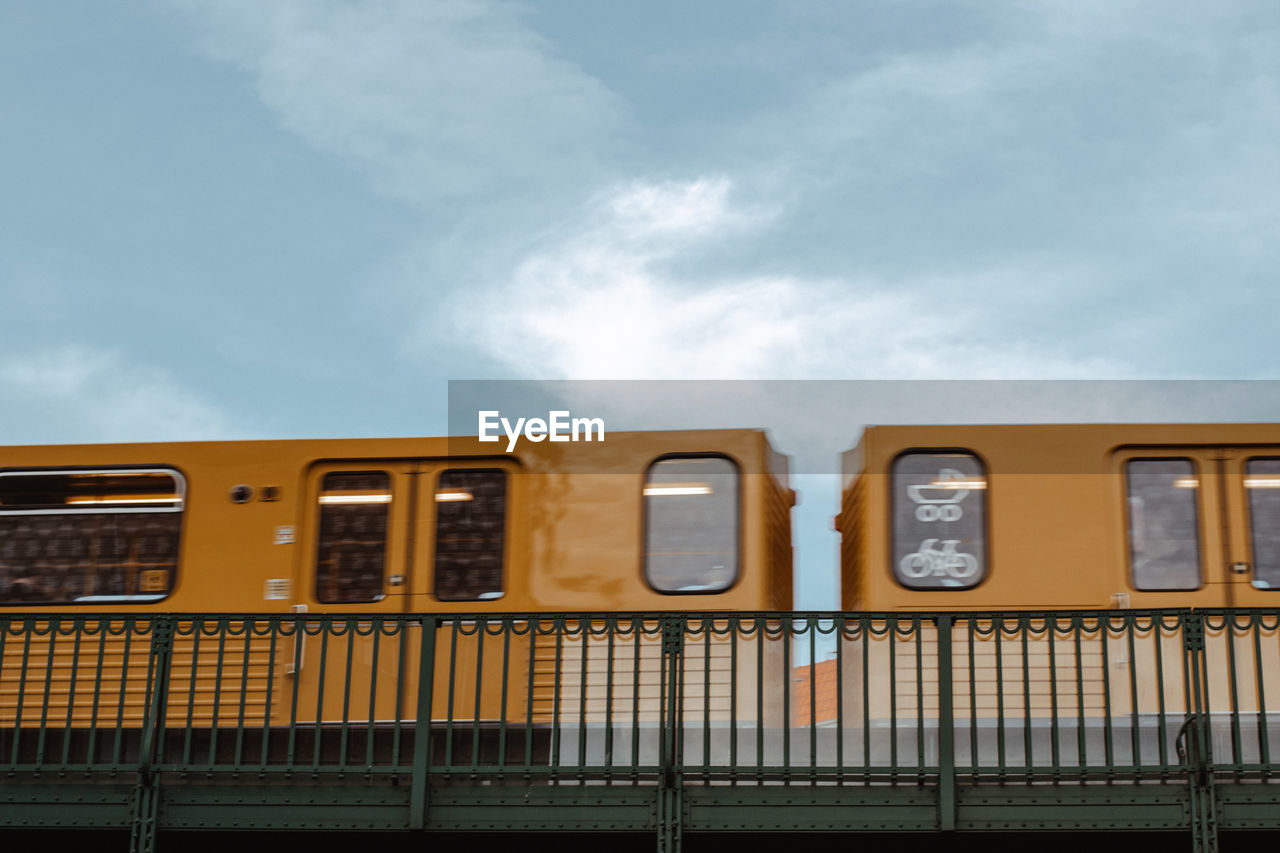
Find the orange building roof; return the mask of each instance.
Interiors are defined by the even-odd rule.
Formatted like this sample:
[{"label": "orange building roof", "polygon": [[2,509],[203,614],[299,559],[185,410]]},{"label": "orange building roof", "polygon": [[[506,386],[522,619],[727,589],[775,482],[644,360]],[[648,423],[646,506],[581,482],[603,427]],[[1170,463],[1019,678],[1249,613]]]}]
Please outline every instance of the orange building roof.
[{"label": "orange building roof", "polygon": [[837,660],[831,659],[794,668],[792,681],[793,711],[794,725],[803,726],[813,723],[835,722],[837,715]]}]

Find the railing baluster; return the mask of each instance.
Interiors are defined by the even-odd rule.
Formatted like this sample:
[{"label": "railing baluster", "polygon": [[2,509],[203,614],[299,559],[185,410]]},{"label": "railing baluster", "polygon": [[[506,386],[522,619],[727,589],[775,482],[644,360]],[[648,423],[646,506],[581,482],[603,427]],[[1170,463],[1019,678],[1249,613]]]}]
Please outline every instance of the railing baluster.
[{"label": "railing baluster", "polygon": [[1163,779],[1167,779],[1169,766],[1167,739],[1168,735],[1163,656],[1164,636],[1164,618],[1162,614],[1154,614],[1152,618],[1153,630],[1153,640],[1155,645],[1156,694],[1158,705],[1157,731],[1158,745],[1158,757]]},{"label": "railing baluster", "polygon": [[845,770],[844,753],[844,738],[846,727],[844,712],[843,650],[847,624],[845,615],[839,614],[833,622],[833,635],[835,642],[836,697],[836,717],[835,721],[836,751],[835,763],[838,781],[843,782]]},{"label": "railing baluster", "polygon": [[870,618],[865,615],[859,615],[859,636],[861,652],[862,718],[863,767],[864,780],[869,780],[871,772],[871,737],[872,733],[870,703],[870,684],[871,678],[869,664],[870,645],[872,635]]},{"label": "railing baluster", "polygon": [[554,652],[551,755],[552,778],[557,778],[557,771],[561,764],[561,709],[563,672],[563,642],[566,623],[565,617],[557,616],[553,621],[555,644]]},{"label": "railing baluster", "polygon": [[617,625],[615,617],[611,616],[605,619],[606,663],[606,688],[604,722],[604,775],[606,779],[610,777],[614,759],[613,754],[613,732],[614,720],[613,713],[614,693],[616,633]]},{"label": "railing baluster", "polygon": [[450,641],[447,704],[446,709],[444,755],[444,761],[446,772],[450,772],[454,764],[454,740],[455,696],[457,680],[457,647],[461,620],[455,618],[449,620],[450,628]]},{"label": "railing baluster", "polygon": [[1265,670],[1263,666],[1263,653],[1261,643],[1261,634],[1264,627],[1264,616],[1256,612],[1250,615],[1250,621],[1255,669],[1255,681],[1257,688],[1259,757],[1264,778],[1269,776],[1271,768],[1269,745],[1269,732],[1268,715],[1265,694]]},{"label": "railing baluster", "polygon": [[952,644],[952,615],[942,614],[936,620],[938,669],[938,739],[939,761],[939,829],[946,832],[956,828],[956,804],[957,800],[954,743],[953,677]]},{"label": "railing baluster", "polygon": [[1083,617],[1077,615],[1072,617],[1070,625],[1073,639],[1075,676],[1077,701],[1077,745],[1079,762],[1082,778],[1086,778],[1088,773],[1087,726],[1087,718],[1084,694],[1084,670],[1085,662],[1082,650],[1082,636],[1085,631]]},{"label": "railing baluster", "polygon": [[583,780],[583,769],[586,764],[587,736],[587,718],[589,681],[588,677],[589,661],[588,653],[591,634],[591,622],[588,617],[584,616],[579,619],[579,626],[581,634],[581,648],[579,660],[580,672],[579,682],[578,735],[577,755],[578,779]]},{"label": "railing baluster", "polygon": [[[503,641],[502,648],[502,658],[497,755],[497,767],[506,767],[506,754],[509,722],[507,708],[509,696],[510,663],[511,647],[510,641],[513,631],[511,616],[501,616],[500,627]],[[530,672],[528,689],[532,692],[532,672]]]},{"label": "railing baluster", "polygon": [[315,719],[313,724],[314,738],[312,767],[318,770],[322,762],[322,746],[324,731],[323,727],[324,717],[323,711],[327,674],[328,676],[328,658],[329,640],[333,630],[335,618],[327,615],[322,617],[320,623],[321,645],[317,675],[317,689]]},{"label": "railing baluster", "polygon": [[475,642],[476,646],[475,669],[475,687],[473,695],[471,754],[471,769],[474,774],[479,770],[481,755],[481,722],[483,715],[484,660],[485,641],[487,634],[487,617],[482,615],[475,620]]},{"label": "railing baluster", "polygon": [[296,766],[297,755],[298,717],[300,693],[301,669],[306,626],[303,616],[295,612],[289,618],[289,623],[292,627],[293,644],[292,667],[288,674],[291,679],[291,694],[288,727],[286,766],[291,769]]},{"label": "railing baluster", "polygon": [[394,686],[394,702],[391,761],[393,767],[400,768],[401,757],[406,689],[409,683],[406,679],[406,670],[405,665],[408,652],[408,628],[411,623],[408,617],[398,614],[396,618],[398,648],[396,664],[396,680]]},{"label": "railing baluster", "polygon": [[1048,649],[1050,689],[1050,739],[1052,776],[1055,782],[1061,779],[1060,737],[1056,645],[1058,630],[1056,617],[1049,613],[1045,624]]},{"label": "railing baluster", "polygon": [[703,761],[704,779],[709,778],[711,762],[711,646],[714,623],[709,617],[704,616],[702,620],[704,633],[703,658],[704,681],[703,700]]},{"label": "railing baluster", "polygon": [[970,759],[973,782],[977,782],[981,769],[978,732],[978,696],[976,682],[976,659],[975,636],[977,632],[976,617],[966,617],[967,632],[969,707]]},{"label": "railing baluster", "polygon": [[349,615],[344,621],[345,627],[344,635],[346,651],[343,667],[343,691],[337,760],[338,766],[345,770],[349,763],[350,724],[351,683],[354,673],[353,665],[355,648],[358,640],[359,620]]},{"label": "railing baluster", "polygon": [[1101,629],[1102,682],[1104,705],[1104,744],[1105,768],[1108,778],[1115,778],[1115,766],[1113,732],[1112,714],[1109,641],[1112,628],[1112,621],[1110,615],[1099,618]]},{"label": "railing baluster", "polygon": [[53,678],[54,665],[56,654],[56,643],[60,625],[60,621],[56,616],[48,620],[49,628],[49,639],[45,670],[44,685],[40,718],[35,755],[35,762],[37,766],[43,765],[48,723],[48,714]]},{"label": "railing baluster", "polygon": [[757,780],[763,780],[764,756],[765,749],[764,730],[765,726],[764,697],[766,687],[764,675],[764,663],[765,647],[767,643],[767,619],[762,616],[756,616],[756,659],[757,667],[755,691],[756,697],[756,774]]},{"label": "railing baluster", "polygon": [[269,750],[272,720],[272,707],[275,694],[276,658],[281,627],[279,616],[273,616],[268,619],[269,638],[266,661],[266,684],[261,734],[261,742],[259,762],[259,773],[265,773],[270,754]]},{"label": "railing baluster", "polygon": [[127,706],[127,690],[129,681],[130,655],[137,616],[128,616],[123,619],[123,644],[120,677],[118,685],[118,696],[112,756],[112,770],[119,769],[124,757],[125,725]]},{"label": "railing baluster", "polygon": [[782,648],[784,681],[782,687],[783,739],[783,766],[785,778],[790,782],[791,774],[791,696],[790,684],[792,668],[791,659],[792,644],[794,640],[794,625],[791,617],[787,616],[782,619]]},{"label": "railing baluster", "polygon": [[366,723],[366,749],[365,758],[366,772],[371,771],[376,763],[375,743],[376,733],[378,678],[381,664],[380,659],[381,639],[385,617],[378,615],[371,620],[371,650],[369,699]]},{"label": "railing baluster", "polygon": [[[410,812],[410,829],[423,829],[426,824],[429,790],[432,744],[433,691],[435,676],[435,651],[439,618],[432,615],[425,615],[420,618],[422,634],[419,645],[418,688],[414,723],[413,770],[411,779]],[[402,632],[409,622],[402,622]]]},{"label": "railing baluster", "polygon": [[899,764],[898,757],[897,691],[896,648],[896,640],[899,624],[897,614],[888,617],[888,649],[890,700],[889,704],[891,780],[896,784],[898,777]]},{"label": "railing baluster", "polygon": [[529,618],[528,624],[529,644],[528,664],[529,682],[527,691],[524,736],[524,751],[523,764],[526,774],[532,766],[533,758],[534,722],[534,702],[536,667],[536,649],[540,626],[538,618],[534,616]]},{"label": "railing baluster", "polygon": [[[218,643],[216,655],[213,705],[212,710],[210,746],[208,755],[209,765],[208,769],[212,770],[217,761],[218,728],[222,694],[222,685],[225,674],[224,664],[226,639],[229,624],[225,618],[219,618],[216,623]],[[319,719],[319,710],[316,717]]]},{"label": "railing baluster", "polygon": [[995,673],[997,696],[997,768],[1000,780],[1004,781],[1007,774],[1006,754],[1004,684],[1003,647],[1004,623],[1002,618],[998,616],[992,619],[993,628],[992,633],[995,644],[995,658],[996,662]]},{"label": "railing baluster", "polygon": [[1020,645],[1022,664],[1023,733],[1024,766],[1028,775],[1028,779],[1032,778],[1033,758],[1032,725],[1032,716],[1031,712],[1032,698],[1030,675],[1030,644],[1031,622],[1027,616],[1021,614],[1018,618],[1017,624],[1020,637]]},{"label": "railing baluster", "polygon": [[1236,778],[1241,779],[1244,760],[1241,743],[1240,716],[1237,659],[1235,648],[1235,636],[1236,622],[1234,613],[1228,612],[1223,616],[1223,638],[1227,648],[1228,672],[1228,683],[1230,703],[1230,724],[1232,751],[1232,761]]},{"label": "railing baluster", "polygon": [[240,623],[243,629],[244,645],[240,680],[236,735],[234,753],[234,766],[238,770],[242,767],[248,689],[254,622],[251,618],[246,618]]},{"label": "railing baluster", "polygon": [[1135,616],[1131,613],[1125,615],[1124,620],[1126,639],[1126,650],[1129,663],[1128,667],[1130,695],[1131,745],[1131,762],[1140,779],[1141,777],[1141,766],[1140,725],[1137,665],[1134,633],[1136,629]]},{"label": "railing baluster", "polygon": [[[61,764],[65,767],[70,761],[70,745],[72,740],[75,704],[80,664],[80,658],[84,621],[82,617],[74,617],[73,622],[73,647],[69,679],[68,694],[61,760]],[[0,633],[0,661],[3,661],[3,639]],[[5,626],[0,623],[0,632],[5,631]]]}]

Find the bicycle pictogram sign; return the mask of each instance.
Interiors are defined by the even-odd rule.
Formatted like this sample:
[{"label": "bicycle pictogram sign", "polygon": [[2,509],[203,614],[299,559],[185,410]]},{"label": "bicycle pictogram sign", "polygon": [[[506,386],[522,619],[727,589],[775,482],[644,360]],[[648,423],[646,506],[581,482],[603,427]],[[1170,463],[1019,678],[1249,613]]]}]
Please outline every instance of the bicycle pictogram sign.
[{"label": "bicycle pictogram sign", "polygon": [[959,540],[943,540],[940,547],[934,547],[940,539],[930,538],[922,542],[918,550],[902,558],[900,565],[903,576],[913,579],[922,579],[928,577],[949,577],[961,580],[969,579],[977,573],[978,561],[973,555],[957,551]]}]

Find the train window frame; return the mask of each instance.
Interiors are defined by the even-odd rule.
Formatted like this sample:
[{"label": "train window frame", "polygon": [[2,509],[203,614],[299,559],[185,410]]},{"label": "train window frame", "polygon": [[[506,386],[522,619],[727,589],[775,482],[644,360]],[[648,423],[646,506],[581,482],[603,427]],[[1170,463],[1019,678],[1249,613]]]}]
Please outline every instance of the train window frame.
[{"label": "train window frame", "polygon": [[1248,470],[1252,462],[1280,462],[1280,456],[1270,454],[1246,457],[1242,468],[1242,487],[1246,493],[1244,503],[1249,531],[1249,552],[1252,576],[1249,586],[1263,592],[1280,592],[1280,585],[1263,584],[1258,577],[1258,526],[1255,522],[1254,491],[1249,485],[1249,479],[1255,475]]},{"label": "train window frame", "polygon": [[[901,450],[895,454],[888,464],[885,480],[887,525],[889,530],[888,551],[888,574],[898,586],[915,592],[936,593],[954,593],[971,591],[987,583],[993,572],[992,535],[992,502],[988,498],[991,488],[990,466],[986,458],[976,450],[967,447],[949,446],[942,447],[912,446]],[[973,582],[965,585],[945,586],[927,586],[909,583],[899,571],[899,562],[896,557],[897,547],[898,526],[895,521],[896,511],[895,496],[895,470],[902,459],[915,455],[937,456],[960,455],[969,457],[976,461],[984,484],[982,491],[982,514],[981,533],[983,540],[983,560],[979,565],[979,573]]]},{"label": "train window frame", "polygon": [[[640,487],[641,520],[640,559],[641,576],[646,586],[658,594],[672,596],[701,595],[719,595],[729,592],[739,584],[742,578],[744,542],[743,531],[744,486],[743,467],[739,460],[727,453],[715,451],[666,453],[652,459],[643,472]],[[734,526],[732,540],[734,544],[734,562],[732,575],[725,585],[717,588],[682,589],[665,589],[654,582],[649,571],[649,552],[650,516],[648,498],[643,492],[648,486],[652,470],[663,462],[681,459],[720,459],[729,463],[735,476],[735,490],[733,516]]]},{"label": "train window frame", "polygon": [[438,506],[434,507],[431,517],[432,554],[430,595],[438,602],[459,603],[487,603],[499,601],[507,596],[509,590],[511,542],[511,512],[512,478],[509,469],[491,465],[462,467],[450,464],[436,472],[430,499],[439,503],[435,497],[440,491],[443,478],[450,473],[487,473],[502,475],[504,497],[503,501],[501,550],[499,562],[500,574],[499,590],[495,593],[490,592],[471,597],[444,597],[440,596],[439,579],[440,540],[439,532],[440,518]]},{"label": "train window frame", "polygon": [[[389,561],[394,538],[394,512],[398,479],[394,468],[379,468],[375,467],[351,468],[342,467],[321,471],[314,487],[314,545],[310,561],[312,578],[311,593],[315,601],[321,604],[342,606],[375,604],[388,598],[387,590]],[[380,592],[375,597],[354,599],[328,599],[321,596],[321,559],[324,522],[324,504],[325,484],[330,476],[371,475],[376,474],[385,475],[388,498],[385,502],[386,512],[384,527]]]},{"label": "train window frame", "polygon": [[1127,456],[1122,460],[1121,492],[1124,511],[1124,532],[1126,563],[1126,581],[1133,592],[1144,594],[1181,593],[1203,590],[1206,584],[1206,560],[1203,531],[1205,515],[1201,488],[1195,488],[1193,499],[1196,552],[1196,569],[1198,585],[1186,587],[1165,587],[1153,588],[1139,586],[1135,575],[1134,530],[1130,483],[1131,479],[1130,469],[1134,463],[1149,462],[1188,462],[1191,467],[1191,475],[1199,484],[1203,484],[1205,476],[1199,458],[1172,454],[1150,455],[1137,454]]},{"label": "train window frame", "polygon": [[[119,605],[154,605],[165,601],[173,595],[179,583],[183,559],[188,483],[188,477],[178,466],[162,463],[140,465],[96,465],[0,468],[0,482],[9,477],[35,477],[89,475],[93,476],[162,474],[172,478],[174,498],[169,506],[101,506],[70,509],[48,506],[29,509],[5,509],[0,504],[0,517],[23,516],[114,515],[137,514],[178,516],[172,568],[168,570],[169,582],[164,592],[125,594],[93,594],[58,600],[0,602],[0,607],[41,607]],[[130,503],[144,503],[141,499]]]}]

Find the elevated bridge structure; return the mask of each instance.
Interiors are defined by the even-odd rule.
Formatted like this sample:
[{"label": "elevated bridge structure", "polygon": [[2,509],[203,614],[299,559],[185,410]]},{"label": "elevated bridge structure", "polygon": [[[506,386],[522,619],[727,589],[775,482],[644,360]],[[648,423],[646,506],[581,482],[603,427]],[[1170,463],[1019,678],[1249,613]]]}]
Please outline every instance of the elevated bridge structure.
[{"label": "elevated bridge structure", "polygon": [[115,828],[131,831],[133,850],[154,850],[158,830],[270,830],[392,832],[652,833],[658,850],[677,851],[685,833],[1181,831],[1194,851],[1216,851],[1220,832],[1280,829],[1280,610],[1168,610],[1075,612],[555,614],[465,615],[32,613],[0,616],[0,828]]}]

